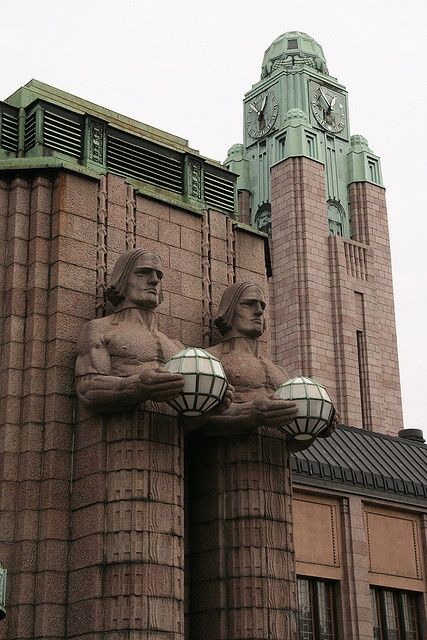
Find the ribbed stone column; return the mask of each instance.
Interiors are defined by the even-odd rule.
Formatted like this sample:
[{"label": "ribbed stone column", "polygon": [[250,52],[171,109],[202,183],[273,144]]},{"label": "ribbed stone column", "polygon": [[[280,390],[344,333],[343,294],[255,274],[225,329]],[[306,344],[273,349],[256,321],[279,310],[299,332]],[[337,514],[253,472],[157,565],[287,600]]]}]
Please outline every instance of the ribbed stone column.
[{"label": "ribbed stone column", "polygon": [[292,640],[296,638],[296,605],[293,546],[292,541],[291,491],[287,448],[275,431],[262,428],[259,434],[222,439],[200,438],[192,442],[189,467],[190,507],[190,558],[191,640]]},{"label": "ribbed stone column", "polygon": [[[72,561],[72,586],[69,637],[86,638],[88,634],[95,634],[89,637],[115,640],[172,638],[178,640],[183,639],[183,476],[181,431],[174,416],[147,411],[138,411],[102,417],[90,417],[81,424],[80,435],[95,427],[100,441],[85,449],[81,436],[76,444],[75,510]],[[92,503],[83,508],[82,501]],[[79,470],[85,475],[78,479]]]}]

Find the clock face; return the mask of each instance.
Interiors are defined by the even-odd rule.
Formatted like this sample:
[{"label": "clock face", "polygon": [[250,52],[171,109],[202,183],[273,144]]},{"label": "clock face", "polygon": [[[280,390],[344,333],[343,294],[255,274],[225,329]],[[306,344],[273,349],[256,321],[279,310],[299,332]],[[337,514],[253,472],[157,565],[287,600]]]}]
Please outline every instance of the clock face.
[{"label": "clock face", "polygon": [[313,114],[318,123],[325,129],[333,133],[338,133],[344,129],[346,117],[345,110],[345,103],[342,95],[328,88],[318,86],[313,93],[311,104]]},{"label": "clock face", "polygon": [[247,131],[252,138],[256,139],[260,138],[269,132],[274,125],[278,114],[278,101],[273,91],[269,90],[261,94],[249,102],[246,109],[246,123]]}]

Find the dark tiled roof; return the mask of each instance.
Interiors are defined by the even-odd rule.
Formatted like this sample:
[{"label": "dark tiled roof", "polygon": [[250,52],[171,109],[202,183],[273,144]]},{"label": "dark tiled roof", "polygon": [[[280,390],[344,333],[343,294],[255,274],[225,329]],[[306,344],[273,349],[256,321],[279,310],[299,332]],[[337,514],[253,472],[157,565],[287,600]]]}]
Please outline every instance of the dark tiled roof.
[{"label": "dark tiled roof", "polygon": [[398,437],[392,437],[355,428],[341,426],[328,438],[319,438],[307,449],[293,455],[291,462],[294,484],[317,486],[349,492],[375,496],[381,496],[401,502],[420,504],[427,508],[427,445]]}]

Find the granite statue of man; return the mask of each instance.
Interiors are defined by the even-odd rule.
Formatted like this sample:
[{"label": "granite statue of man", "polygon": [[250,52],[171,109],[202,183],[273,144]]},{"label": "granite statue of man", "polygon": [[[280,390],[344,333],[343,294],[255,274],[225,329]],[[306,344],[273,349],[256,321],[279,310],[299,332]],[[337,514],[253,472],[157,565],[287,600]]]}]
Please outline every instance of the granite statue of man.
[{"label": "granite statue of man", "polygon": [[[287,441],[285,436],[277,427],[288,423],[298,414],[294,403],[273,397],[275,389],[290,376],[260,353],[260,338],[265,328],[265,296],[259,286],[249,282],[233,284],[225,290],[220,303],[216,324],[223,337],[219,344],[209,349],[221,361],[229,381],[234,386],[234,401],[224,413],[207,419],[201,434],[195,433],[193,455],[189,469],[191,541],[190,552],[191,562],[197,567],[202,566],[208,550],[209,558],[209,572],[195,572],[191,575],[190,594],[190,610],[197,620],[193,640],[205,640],[207,628],[211,637],[267,638],[278,640],[297,638],[297,606],[295,590],[295,570],[292,537],[292,511],[290,469],[290,450],[307,446]],[[210,592],[214,576],[216,593],[221,593],[221,599],[203,598],[202,594]],[[229,629],[230,636],[223,632]]]},{"label": "granite statue of man", "polygon": [[[167,401],[179,395],[183,387],[183,376],[165,371],[163,364],[183,347],[157,329],[155,310],[162,299],[162,265],[159,257],[152,252],[136,249],[120,255],[113,270],[106,294],[115,307],[110,315],[89,322],[84,326],[78,342],[75,374],[78,398],[88,413],[81,410],[76,435],[79,441],[74,466],[90,479],[102,474],[98,501],[94,506],[103,513],[96,546],[103,556],[93,555],[93,571],[97,575],[101,572],[104,597],[103,612],[98,618],[101,628],[95,627],[89,616],[81,619],[82,635],[101,632],[106,638],[111,633],[153,633],[183,639],[184,611],[184,475],[183,425]],[[94,456],[85,452],[85,439],[92,441],[99,440]],[[82,520],[76,511],[76,535],[82,536]],[[222,408],[226,408],[232,397],[229,389]],[[76,559],[76,580],[80,580],[79,563]],[[91,493],[95,489],[90,485],[85,491]],[[77,502],[79,484],[75,481]],[[93,534],[89,520],[88,532]]]},{"label": "granite statue of man", "polygon": [[230,384],[234,387],[234,400],[227,411],[210,419],[206,428],[212,435],[248,433],[260,426],[275,427],[289,423],[297,414],[295,403],[272,397],[275,391],[289,376],[271,361],[259,354],[259,339],[265,329],[264,311],[266,304],[262,289],[257,285],[248,282],[234,284],[227,288],[222,297],[215,323],[223,337],[219,344],[209,349],[222,363]]},{"label": "granite statue of man", "polygon": [[140,249],[135,249],[122,254],[115,264],[106,295],[115,306],[115,312],[103,318],[93,320],[86,324],[79,338],[76,366],[76,385],[79,398],[88,409],[101,412],[115,412],[134,409],[144,401],[163,402],[178,396],[184,386],[181,374],[172,374],[163,369],[162,365],[181,348],[180,344],[171,340],[156,328],[155,309],[163,299],[161,285],[163,274],[160,258],[156,254]]},{"label": "granite statue of man", "polygon": [[[223,337],[219,344],[209,349],[222,363],[229,382],[234,388],[234,400],[227,410],[219,415],[209,417],[207,431],[213,435],[245,433],[250,432],[260,426],[275,427],[288,424],[298,414],[295,403],[272,396],[280,385],[290,377],[287,372],[259,353],[259,340],[266,327],[264,312],[266,306],[264,293],[261,287],[252,283],[246,282],[232,284],[225,291],[221,299],[215,324]],[[293,451],[307,448],[307,441],[288,441],[288,447]],[[336,415],[334,421],[317,437],[328,437],[339,423]]]}]

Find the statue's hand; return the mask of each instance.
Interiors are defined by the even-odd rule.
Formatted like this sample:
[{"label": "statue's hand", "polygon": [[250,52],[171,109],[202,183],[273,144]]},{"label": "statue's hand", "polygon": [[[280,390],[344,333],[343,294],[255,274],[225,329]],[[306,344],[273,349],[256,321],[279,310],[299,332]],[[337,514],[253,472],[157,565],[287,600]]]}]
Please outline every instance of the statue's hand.
[{"label": "statue's hand", "polygon": [[325,438],[329,437],[336,429],[339,425],[339,417],[337,413],[335,413],[330,423],[322,430],[318,436],[318,437]]},{"label": "statue's hand", "polygon": [[227,410],[230,406],[232,403],[234,399],[234,387],[228,383],[226,392],[220,405],[219,404],[218,412],[223,412]]},{"label": "statue's hand", "polygon": [[176,398],[182,392],[184,385],[184,379],[182,375],[178,373],[171,373],[159,366],[147,366],[137,375],[136,386],[137,390],[141,397],[141,401],[150,400],[156,402],[164,402]]},{"label": "statue's hand", "polygon": [[292,421],[298,413],[298,410],[294,402],[272,397],[273,398],[260,398],[253,401],[251,411],[251,419],[257,426],[264,425],[274,427],[285,425]]},{"label": "statue's hand", "polygon": [[227,388],[223,398],[220,404],[213,409],[207,412],[206,416],[218,415],[223,413],[228,410],[234,399],[234,387],[227,383]]},{"label": "statue's hand", "polygon": [[[206,423],[209,423],[209,420],[219,416],[224,418],[234,399],[234,387],[228,384],[227,383],[227,388],[224,396],[220,404],[216,406],[203,415],[201,416],[193,417],[183,416],[182,423],[186,432],[194,431],[205,427]],[[212,430],[208,429],[208,434],[215,435]],[[229,422],[232,422],[233,418],[228,418]],[[226,421],[227,417],[225,417]],[[216,435],[218,435],[217,431]]]}]

